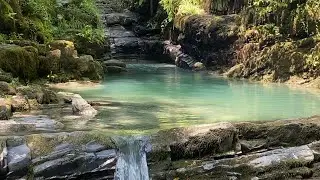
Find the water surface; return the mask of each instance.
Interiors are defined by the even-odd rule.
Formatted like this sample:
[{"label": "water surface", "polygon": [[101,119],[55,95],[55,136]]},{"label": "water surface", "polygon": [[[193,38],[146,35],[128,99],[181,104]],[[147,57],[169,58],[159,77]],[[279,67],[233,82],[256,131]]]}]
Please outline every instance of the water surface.
[{"label": "water surface", "polygon": [[224,121],[259,121],[307,117],[320,114],[320,95],[301,90],[291,89],[284,85],[263,85],[259,83],[254,83],[246,81],[234,80],[230,80],[203,72],[193,72],[177,68],[173,65],[161,64],[133,64],[128,66],[129,72],[124,74],[118,75],[107,76],[102,86],[98,88],[84,90],[79,92],[85,99],[100,100],[106,100],[112,102],[110,106],[106,106],[101,109],[98,117],[98,121],[92,121],[92,126],[96,126],[102,128],[135,133],[149,132],[167,128],[191,125],[212,123]]}]

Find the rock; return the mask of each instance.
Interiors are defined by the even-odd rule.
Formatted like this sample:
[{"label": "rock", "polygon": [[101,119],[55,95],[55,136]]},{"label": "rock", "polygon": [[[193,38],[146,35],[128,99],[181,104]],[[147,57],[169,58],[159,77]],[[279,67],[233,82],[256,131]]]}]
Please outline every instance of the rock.
[{"label": "rock", "polygon": [[194,65],[197,61],[195,59],[188,55],[182,52],[181,46],[179,45],[174,45],[170,43],[172,42],[166,41],[165,44],[164,49],[164,53],[168,55],[169,55],[172,60],[176,65],[178,67],[186,69],[192,69]]},{"label": "rock", "polygon": [[0,178],[4,178],[7,174],[8,173],[7,170],[7,154],[6,139],[4,138],[0,138]]},{"label": "rock", "polygon": [[314,156],[312,151],[309,147],[305,145],[305,146],[286,148],[288,149],[279,149],[263,153],[257,154],[258,157],[248,162],[248,165],[252,166],[255,168],[265,168],[271,166],[276,166],[274,165],[279,164],[282,162],[292,160],[296,160],[303,164],[308,164],[314,160]]},{"label": "rock", "polygon": [[126,68],[126,64],[123,62],[119,60],[107,60],[109,61],[105,61],[102,63],[106,66],[116,66]]},{"label": "rock", "polygon": [[52,90],[35,85],[31,85],[33,86],[22,86],[17,88],[17,91],[24,96],[27,97],[29,102],[33,99],[35,100],[36,99],[39,104],[51,104],[58,103],[59,101],[57,94]]},{"label": "rock", "polygon": [[22,177],[28,173],[29,166],[31,165],[31,152],[29,148],[28,148],[26,144],[21,144],[23,145],[13,146],[9,146],[8,144],[8,172],[9,170],[8,176],[11,178],[17,178]]},{"label": "rock", "polygon": [[196,62],[193,66],[193,70],[197,71],[201,71],[206,69],[205,68],[204,64],[200,62]]},{"label": "rock", "polygon": [[0,45],[0,67],[5,71],[11,73],[14,77],[18,77],[25,81],[30,80],[32,80],[38,77],[38,72],[37,72],[39,64],[38,57],[38,50],[32,46],[22,47],[16,45],[12,45],[4,44],[5,45]]},{"label": "rock", "polygon": [[[70,41],[64,40],[56,40],[52,42],[51,41],[50,46],[51,50],[60,50],[61,54],[60,53],[61,58],[66,58],[70,57],[77,58],[77,53],[75,49],[74,43]],[[58,55],[58,51],[55,51],[55,55],[57,56]]]},{"label": "rock", "polygon": [[35,130],[40,131],[54,131],[56,130],[61,129],[65,126],[63,124],[47,117],[48,116],[26,116],[28,117],[18,118],[20,119],[15,119],[15,121],[21,124],[26,125],[33,125],[35,126]]},{"label": "rock", "polygon": [[13,96],[11,100],[12,111],[14,112],[18,112],[30,110],[30,103],[29,105],[28,100],[27,98],[20,95],[16,96]]},{"label": "rock", "polygon": [[206,155],[212,155],[232,151],[236,151],[236,147],[238,143],[238,134],[236,128],[232,124],[228,123],[217,123],[219,124],[208,125],[204,125],[187,128],[177,128],[169,130],[161,131],[152,137],[152,151],[149,155],[151,160],[157,160],[158,157],[162,159],[165,157],[159,157],[160,154],[164,155],[169,153],[172,160],[175,160],[183,158],[202,157]]},{"label": "rock", "polygon": [[13,120],[10,120],[6,121],[0,121],[0,133],[7,134],[14,134],[24,132],[31,132],[36,130],[34,129],[36,129],[34,124],[29,124],[19,123]]},{"label": "rock", "polygon": [[80,96],[81,95],[76,94],[72,97],[72,109],[75,114],[78,114],[90,117],[95,117],[93,116],[97,115],[97,110],[96,110],[86,101]]},{"label": "rock", "polygon": [[61,57],[61,50],[59,49],[54,49],[56,50],[49,51],[48,56],[54,58],[60,59]]},{"label": "rock", "polygon": [[[207,173],[214,172],[218,175],[221,173],[234,172],[242,174],[239,179],[249,179],[254,178],[259,173],[258,179],[269,179],[272,177],[277,177],[283,179],[280,177],[294,177],[301,173],[291,168],[297,166],[295,165],[300,165],[297,167],[302,167],[310,165],[314,160],[314,156],[311,149],[306,145],[303,146],[286,148],[282,149],[278,149],[270,151],[248,155],[232,158],[212,161],[211,163],[205,163],[202,167],[204,171],[203,173]],[[200,173],[201,173],[201,170],[196,170]]]},{"label": "rock", "polygon": [[230,77],[234,77],[238,78],[241,77],[242,69],[243,71],[244,65],[242,64],[238,64],[232,67],[232,68],[228,70],[229,71],[225,73],[225,76]]},{"label": "rock", "polygon": [[105,14],[104,17],[106,25],[110,26],[111,25],[115,25],[117,24],[127,26],[132,24],[138,22],[138,20],[135,14],[130,12],[126,12],[128,13],[115,13]]},{"label": "rock", "polygon": [[63,128],[64,126],[63,124],[47,117],[48,116],[27,116],[27,117],[11,119],[7,121],[0,121],[0,133],[11,134],[22,133],[39,131],[52,132]]},{"label": "rock", "polygon": [[81,76],[82,77],[86,77],[92,80],[99,80],[103,79],[103,68],[100,62],[93,59],[94,58],[90,55],[83,55],[85,56],[81,56],[76,60],[78,61],[77,64],[78,70]]},{"label": "rock", "polygon": [[107,149],[102,145],[100,144],[93,141],[94,142],[88,142],[90,143],[86,144],[85,151],[86,152],[90,153],[97,152]]},{"label": "rock", "polygon": [[32,161],[34,177],[41,179],[48,179],[52,178],[65,179],[91,179],[95,177],[100,178],[107,176],[113,177],[115,169],[116,157],[116,151],[110,137],[109,137],[101,133],[101,137],[94,133],[90,132],[74,132],[72,133],[62,133],[34,134],[27,137],[28,144],[33,154],[33,159]]},{"label": "rock", "polygon": [[239,129],[239,135],[244,139],[267,139],[266,147],[271,147],[286,146],[284,147],[293,146],[299,146],[313,142],[319,140],[320,136],[317,132],[320,130],[320,126],[318,124],[320,117],[318,116],[313,116],[313,117],[301,119],[302,120],[285,120],[273,121],[260,124],[258,123],[239,123],[235,124],[236,128]]},{"label": "rock", "polygon": [[62,53],[60,49],[56,49],[46,53],[45,56],[40,56],[39,59],[39,71],[40,75],[45,76],[47,76],[51,74],[57,74],[60,72],[61,68],[61,61]]},{"label": "rock", "polygon": [[7,103],[5,99],[1,98],[0,99],[0,120],[7,120],[12,116],[12,112],[11,105]]},{"label": "rock", "polygon": [[105,66],[104,71],[107,73],[116,73],[127,72],[126,68],[125,68],[118,66]]},{"label": "rock", "polygon": [[4,95],[14,95],[16,94],[16,90],[9,84],[7,82],[1,81],[0,82],[0,96],[1,94]]},{"label": "rock", "polygon": [[41,92],[41,88],[37,86],[20,86],[18,87],[17,88],[17,92],[26,97],[29,99],[36,99]]},{"label": "rock", "polygon": [[37,98],[38,102],[41,104],[55,104],[59,102],[59,99],[57,93],[52,90],[48,89],[42,89],[43,95],[41,96],[40,94]]},{"label": "rock", "polygon": [[4,72],[0,67],[0,81],[5,81],[3,82],[11,83],[13,80],[12,74],[10,73],[8,73]]}]

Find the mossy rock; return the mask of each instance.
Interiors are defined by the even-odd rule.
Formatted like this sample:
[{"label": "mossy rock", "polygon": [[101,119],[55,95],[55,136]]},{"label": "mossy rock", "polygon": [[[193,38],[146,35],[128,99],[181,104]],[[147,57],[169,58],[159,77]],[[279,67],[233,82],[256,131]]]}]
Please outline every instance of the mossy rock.
[{"label": "mossy rock", "polygon": [[5,81],[3,82],[11,83],[13,80],[12,74],[11,73],[7,73],[1,69],[0,70],[0,81]]},{"label": "mossy rock", "polygon": [[38,73],[37,71],[39,64],[38,56],[38,52],[37,49],[31,46],[23,47],[18,46],[14,45],[9,45],[5,44],[7,45],[0,45],[0,66],[3,70],[12,73],[13,77],[18,77],[25,81],[30,80],[32,80],[38,77]]},{"label": "mossy rock", "polygon": [[116,146],[113,141],[111,137],[108,136],[101,132],[93,131],[89,132],[77,132],[67,133],[45,134],[38,134],[30,135],[26,137],[28,146],[29,146],[32,152],[32,157],[34,158],[40,156],[46,155],[50,153],[59,145],[67,143],[71,144],[80,149],[86,144],[93,141],[99,143],[107,148],[112,149],[116,148]]}]

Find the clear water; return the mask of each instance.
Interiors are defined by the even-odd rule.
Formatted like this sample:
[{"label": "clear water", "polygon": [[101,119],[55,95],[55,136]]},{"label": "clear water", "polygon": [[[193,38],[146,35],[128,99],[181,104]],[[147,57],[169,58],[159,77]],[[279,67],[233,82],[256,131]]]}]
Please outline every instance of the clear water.
[{"label": "clear water", "polygon": [[110,106],[102,107],[98,116],[98,121],[92,122],[91,126],[98,126],[104,129],[135,133],[149,132],[161,129],[199,124],[205,124],[226,121],[258,121],[282,119],[306,117],[320,114],[320,94],[307,92],[302,90],[291,89],[284,85],[263,85],[259,83],[251,83],[247,81],[231,80],[201,72],[193,72],[180,69],[172,65],[162,64],[133,64],[129,66],[129,72],[124,74],[119,75],[107,76],[102,87],[90,89],[79,92],[84,98],[96,100],[104,100],[112,102]]}]

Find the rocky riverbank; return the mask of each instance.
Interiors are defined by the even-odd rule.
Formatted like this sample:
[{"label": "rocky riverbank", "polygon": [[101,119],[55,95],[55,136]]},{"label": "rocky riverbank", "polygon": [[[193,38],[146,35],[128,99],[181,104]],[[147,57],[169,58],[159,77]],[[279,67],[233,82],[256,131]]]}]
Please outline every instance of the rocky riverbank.
[{"label": "rocky riverbank", "polygon": [[[320,178],[319,169],[319,157],[320,137],[319,133],[320,127],[320,116],[291,120],[283,120],[261,123],[244,122],[240,123],[222,123],[164,130],[149,136],[152,149],[147,155],[150,175],[153,179],[245,179],[315,179]],[[23,178],[46,179],[66,179],[79,178],[94,179],[98,178],[113,179],[117,157],[118,148],[114,137],[98,131],[85,131],[63,132],[63,124],[54,122],[47,117],[39,116],[35,125],[36,130],[26,133],[22,131],[18,134],[1,136],[1,144],[0,175],[9,179]],[[18,122],[25,123],[29,126],[23,128],[31,130],[32,124],[32,117],[26,117]],[[62,128],[62,131],[56,132],[52,130]],[[1,124],[10,121],[0,121]]]}]

